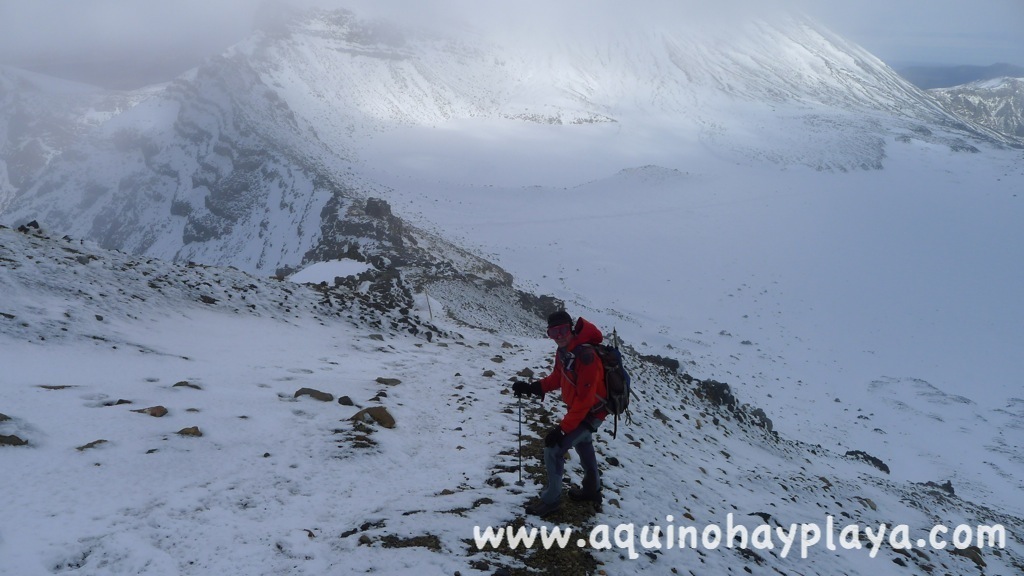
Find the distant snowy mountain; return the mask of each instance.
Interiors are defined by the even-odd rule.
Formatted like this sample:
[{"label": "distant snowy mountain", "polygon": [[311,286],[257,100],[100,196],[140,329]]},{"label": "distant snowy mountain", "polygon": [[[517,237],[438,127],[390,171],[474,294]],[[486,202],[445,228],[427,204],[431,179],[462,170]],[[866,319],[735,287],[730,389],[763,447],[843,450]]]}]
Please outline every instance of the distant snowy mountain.
[{"label": "distant snowy mountain", "polygon": [[916,86],[924,90],[929,90],[939,88],[947,88],[1006,77],[1024,77],[1024,67],[1005,63],[998,63],[987,66],[893,66],[898,72]]},{"label": "distant snowy mountain", "polygon": [[146,98],[148,93],[144,91],[133,93],[116,93],[85,85],[55,79],[23,71],[0,67],[0,214],[17,194],[30,189],[49,166],[51,161],[58,157],[91,129],[102,124]]},{"label": "distant snowy mountain", "polygon": [[[868,53],[800,17],[744,22],[740,28],[713,26],[698,32],[686,26],[618,30],[613,37],[568,35],[556,41],[504,43],[471,33],[447,34],[409,29],[339,11],[312,13],[241,44],[176,81],[150,92],[112,95],[89,90],[73,101],[67,92],[20,80],[17,72],[5,71],[2,116],[6,129],[1,220],[11,224],[37,219],[52,229],[96,240],[106,247],[182,261],[193,260],[267,272],[297,266],[353,201],[382,193],[377,174],[413,161],[420,154],[490,142],[490,160],[463,159],[476,165],[497,164],[518,156],[501,135],[513,125],[523,139],[545,138],[549,146],[582,141],[631,157],[641,145],[681,157],[702,149],[741,162],[769,162],[831,170],[882,168],[892,134],[969,151],[984,143],[1006,145],[1016,141],[951,114]],[[421,144],[398,159],[374,156],[372,147],[390,137]],[[96,115],[97,98],[109,103],[106,116]],[[68,102],[56,108],[46,104],[59,97]],[[37,128],[55,125],[48,138]]]},{"label": "distant snowy mountain", "polygon": [[932,90],[929,92],[948,109],[957,115],[1012,137],[1024,138],[1024,78],[1005,78],[974,82],[956,87]]}]

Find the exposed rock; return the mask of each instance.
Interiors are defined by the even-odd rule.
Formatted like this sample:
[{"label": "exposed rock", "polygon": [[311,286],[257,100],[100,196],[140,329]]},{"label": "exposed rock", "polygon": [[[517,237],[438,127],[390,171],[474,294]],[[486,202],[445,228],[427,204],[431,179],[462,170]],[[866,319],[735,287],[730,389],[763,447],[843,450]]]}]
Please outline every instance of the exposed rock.
[{"label": "exposed rock", "polygon": [[349,396],[343,396],[338,399],[338,403],[341,405],[346,406],[354,406],[354,402],[352,400]]},{"label": "exposed rock", "polygon": [[756,408],[750,414],[752,419],[755,424],[765,429],[770,433],[773,432],[773,421],[768,417],[762,408]]},{"label": "exposed rock", "polygon": [[197,426],[183,428],[176,433],[183,436],[198,437],[202,437],[204,435]]},{"label": "exposed rock", "polygon": [[365,211],[366,215],[373,218],[386,219],[392,216],[391,208],[387,201],[376,198],[368,198],[366,202]]},{"label": "exposed rock", "polygon": [[168,414],[168,410],[164,406],[156,406],[136,410],[132,410],[132,412],[141,413],[149,415],[157,418],[162,417]]},{"label": "exposed rock", "polygon": [[28,442],[15,435],[0,435],[0,446],[20,446],[28,444]]},{"label": "exposed rock", "polygon": [[406,538],[401,538],[397,536],[388,534],[381,539],[383,548],[395,548],[422,547],[437,552],[442,550],[442,545],[440,539],[434,535],[428,535]]},{"label": "exposed rock", "polygon": [[396,385],[401,384],[401,380],[393,378],[378,377],[376,380],[377,383],[392,386]]},{"label": "exposed rock", "polygon": [[890,469],[884,462],[877,458],[870,455],[865,452],[857,450],[849,451],[845,453],[845,457],[861,460],[868,463],[886,474],[890,474]]},{"label": "exposed rock", "polygon": [[530,378],[534,377],[535,374],[533,370],[527,367],[516,374],[521,377]]},{"label": "exposed rock", "polygon": [[942,484],[938,484],[934,482],[930,481],[924,483],[924,486],[942,491],[950,496],[955,496],[955,492],[950,480],[948,480]]},{"label": "exposed rock", "polygon": [[10,417],[9,417],[4,414],[0,413],[0,422],[10,420]]},{"label": "exposed rock", "polygon": [[312,388],[302,388],[295,392],[294,397],[298,398],[302,396],[309,396],[317,400],[324,402],[330,402],[334,400],[333,394],[326,393]]},{"label": "exposed rock", "polygon": [[869,498],[855,497],[853,498],[863,505],[869,507],[873,511],[877,511],[877,506],[875,502]]},{"label": "exposed rock", "polygon": [[971,546],[963,549],[951,548],[950,553],[957,555],[962,556],[971,560],[980,568],[984,568],[988,565],[983,559],[979,548],[975,546]]},{"label": "exposed rock", "polygon": [[27,233],[31,230],[40,231],[40,225],[35,219],[25,224],[22,225],[17,228],[18,232],[23,233]]},{"label": "exposed rock", "polygon": [[107,443],[108,441],[104,439],[100,439],[89,443],[82,446],[76,447],[76,450],[80,451],[84,451],[88,449],[94,448],[100,445]]},{"label": "exposed rock", "polygon": [[671,358],[663,357],[659,355],[640,355],[641,359],[666,368],[674,372],[680,368],[680,363],[678,360]]},{"label": "exposed rock", "polygon": [[181,381],[176,383],[171,387],[185,387],[194,389],[199,390],[203,389],[198,385],[191,383],[187,381]]},{"label": "exposed rock", "polygon": [[735,407],[736,400],[728,384],[719,382],[712,380],[706,380],[699,383],[698,391],[703,397],[715,404],[720,406]]},{"label": "exposed rock", "polygon": [[394,428],[396,424],[394,417],[389,413],[385,407],[379,406],[375,406],[361,410],[350,419],[357,422],[374,422],[386,428]]}]

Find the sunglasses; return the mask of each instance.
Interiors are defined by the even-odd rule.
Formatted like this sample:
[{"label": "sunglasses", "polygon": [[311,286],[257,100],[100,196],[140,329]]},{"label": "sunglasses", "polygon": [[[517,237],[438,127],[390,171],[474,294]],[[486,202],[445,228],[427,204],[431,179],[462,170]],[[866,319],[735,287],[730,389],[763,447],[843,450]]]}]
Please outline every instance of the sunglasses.
[{"label": "sunglasses", "polygon": [[568,324],[564,324],[556,326],[548,328],[547,332],[547,336],[552,339],[555,340],[563,339],[564,338],[571,334],[571,326]]}]

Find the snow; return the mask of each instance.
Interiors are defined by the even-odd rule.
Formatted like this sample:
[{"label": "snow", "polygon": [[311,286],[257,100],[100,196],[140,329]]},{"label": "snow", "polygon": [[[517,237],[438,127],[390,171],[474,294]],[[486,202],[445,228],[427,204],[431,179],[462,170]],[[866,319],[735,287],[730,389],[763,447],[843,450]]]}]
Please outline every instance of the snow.
[{"label": "snow", "polygon": [[[498,188],[442,182],[428,188],[430,172],[417,183],[408,171],[390,181],[405,212],[419,215],[442,230],[459,230],[462,239],[510,271],[526,288],[559,297],[658,354],[693,361],[698,372],[728,382],[740,382],[753,403],[782,418],[776,428],[805,439],[823,438],[851,450],[868,444],[882,460],[906,462],[893,475],[912,482],[948,476],[986,500],[1012,494],[1023,487],[1016,473],[991,475],[991,470],[1020,470],[1015,455],[1007,459],[1000,438],[1012,432],[1005,427],[939,425],[926,415],[883,408],[904,399],[914,382],[926,382],[942,394],[970,397],[974,422],[1015,402],[1024,360],[1017,351],[1024,340],[1024,306],[1017,295],[1024,289],[1024,269],[1006,264],[1024,259],[1018,224],[1024,210],[1017,193],[1022,178],[1016,152],[988,152],[993,164],[974,156],[890,142],[886,169],[839,174],[769,168],[732,168],[726,172],[688,158],[669,169],[646,167],[570,188]],[[933,445],[938,429],[947,441],[994,448],[962,451],[956,462],[947,461]],[[896,432],[889,426],[900,418],[913,425]],[[872,413],[877,425],[867,426],[855,417]],[[542,206],[541,210],[524,212],[516,206]],[[839,401],[840,411],[820,408]]]},{"label": "snow", "polygon": [[[787,444],[775,444],[752,433],[713,426],[661,376],[645,375],[639,422],[619,430],[641,440],[639,449],[599,432],[598,451],[623,463],[603,470],[609,494],[620,502],[595,518],[607,524],[665,522],[666,514],[724,525],[726,511],[754,529],[749,513],[766,511],[782,522],[825,522],[821,506],[836,498],[862,522],[904,522],[920,530],[936,522],[982,521],[970,506],[922,512],[904,504],[918,482],[952,480],[959,497],[1020,517],[1022,404],[1018,396],[1021,270],[1003,263],[1020,261],[1018,171],[1008,153],[1005,165],[912,146],[894,147],[886,171],[834,174],[749,168],[720,174],[705,166],[639,167],[569,188],[394,187],[396,208],[461,235],[514,274],[524,286],[567,299],[570,308],[647,352],[680,358],[695,376],[730,382],[741,400],[764,408]],[[2,449],[3,518],[13,519],[0,530],[0,563],[6,573],[286,574],[435,572],[488,573],[467,566],[471,558],[516,565],[505,557],[465,549],[474,525],[504,525],[513,519],[539,476],[527,473],[526,495],[516,487],[517,404],[502,391],[524,366],[544,374],[551,350],[543,338],[479,331],[445,320],[443,296],[431,293],[431,317],[452,335],[431,341],[387,331],[383,341],[371,338],[377,329],[319,313],[315,294],[298,284],[284,309],[285,285],[215,268],[181,268],[63,241],[29,243],[32,237],[1,229],[3,236],[4,339],[0,359],[5,367],[0,433],[21,435],[31,446]],[[871,559],[866,551],[810,549],[809,558],[774,559],[789,569],[812,566],[817,573],[889,573],[890,560]],[[593,553],[614,574],[694,567],[693,551],[663,550],[655,561],[614,550]],[[375,429],[372,448],[355,448],[350,418],[359,408],[380,403],[396,416],[396,429]],[[345,260],[308,267],[290,280],[314,283],[367,268]],[[436,536],[442,551],[382,546],[387,537]],[[892,466],[889,476],[838,455],[862,449]],[[293,395],[304,386],[353,399],[353,408]],[[736,561],[724,551],[710,551],[701,559],[719,571]],[[132,412],[158,404],[169,408],[163,419]],[[196,302],[196,287],[218,298],[216,307]],[[820,500],[817,477],[829,479],[833,496]],[[830,453],[811,456],[799,442],[821,445]],[[176,431],[198,425],[202,438],[181,437]],[[251,283],[243,303],[227,295]],[[670,428],[651,415],[655,407],[670,417]],[[415,313],[427,317],[426,296],[421,294]],[[641,472],[651,464],[666,471],[653,477]],[[394,387],[375,382],[380,377],[402,380]],[[159,291],[146,283],[153,277],[166,282]],[[869,498],[881,512],[856,504]],[[172,386],[184,380],[202,389]]]},{"label": "snow", "polygon": [[342,259],[329,261],[313,263],[300,271],[290,276],[289,280],[296,283],[312,283],[317,284],[321,282],[333,283],[335,277],[343,277],[354,276],[372,268],[369,264],[349,259]]},{"label": "snow", "polygon": [[[827,104],[843,93],[843,78],[825,78],[823,90],[788,103],[766,100],[714,102],[708,85],[739,76],[753,94],[769,88],[747,50],[737,50],[730,69],[691,70],[705,85],[645,96],[612,86],[609,99],[543,109],[570,118],[599,106],[614,110],[616,121],[585,125],[524,123],[509,119],[536,96],[565,93],[532,78],[563,78],[574,61],[518,72],[522,86],[495,72],[460,94],[455,80],[432,101],[425,78],[453,77],[441,50],[428,65],[322,58],[315,45],[273,45],[268,52],[294,51],[318,65],[274,70],[290,105],[340,153],[343,147],[396,214],[503,266],[523,289],[564,299],[570,311],[618,333],[635,352],[677,359],[693,378],[728,382],[741,403],[766,411],[778,439],[699,398],[694,384],[628,356],[641,396],[617,440],[601,429],[596,443],[609,502],[590,522],[635,524],[724,523],[728,513],[753,529],[761,512],[780,524],[815,522],[906,523],[917,538],[935,523],[1003,523],[1011,530],[1004,554],[981,552],[992,574],[1018,573],[1024,557],[1022,346],[1024,171],[1021,152],[979,143],[976,155],[949,149],[958,134],[910,135],[904,119],[881,112],[906,103],[881,90],[858,95],[860,113]],[[0,414],[0,433],[28,440],[28,446],[0,446],[0,574],[491,574],[500,566],[522,567],[523,557],[471,549],[473,527],[512,524],[543,477],[528,454],[523,488],[517,487],[519,406],[507,390],[525,367],[545,375],[552,351],[540,320],[524,335],[499,302],[452,283],[416,295],[413,318],[436,327],[430,338],[393,329],[379,313],[358,307],[356,294],[327,299],[313,284],[372,270],[348,259],[314,264],[281,282],[227,268],[178,264],[0,228]],[[591,551],[607,574],[730,573],[905,574],[898,560],[954,574],[977,570],[971,560],[939,550],[908,558],[885,547],[872,559],[867,550],[831,551],[818,547],[805,559],[764,551],[765,565],[730,551],[661,550],[632,560],[621,550]],[[326,192],[286,214],[283,188],[266,226],[280,253],[293,260],[306,251],[294,231],[313,236]],[[336,86],[367,115],[364,121],[330,113],[336,104],[310,78],[347,78],[346,66],[417,89],[394,95],[385,82]],[[255,262],[265,252],[241,224],[230,247],[194,245],[183,259]],[[793,67],[814,78],[824,62],[818,42],[837,42],[808,30],[804,45],[781,44]],[[524,440],[535,440],[561,407],[552,398],[524,405]],[[393,429],[350,421],[362,407],[383,406],[397,419]],[[169,105],[156,99],[120,121],[162,124]],[[617,74],[656,75],[663,56],[617,63]],[[406,123],[346,140],[348,126],[392,116]],[[608,82],[586,72],[603,68],[599,60],[572,72],[581,93]],[[351,398],[353,406],[295,396],[304,387]],[[863,450],[890,466],[888,475],[843,454]],[[175,255],[180,228],[157,240],[155,249]],[[958,497],[938,496],[920,484],[949,480]],[[388,547],[392,541],[432,536],[437,546]],[[163,418],[133,411],[166,406]],[[195,425],[202,437],[177,434]],[[303,174],[295,190],[312,188]],[[417,68],[410,80],[395,70]],[[876,159],[881,169],[856,168]]]}]

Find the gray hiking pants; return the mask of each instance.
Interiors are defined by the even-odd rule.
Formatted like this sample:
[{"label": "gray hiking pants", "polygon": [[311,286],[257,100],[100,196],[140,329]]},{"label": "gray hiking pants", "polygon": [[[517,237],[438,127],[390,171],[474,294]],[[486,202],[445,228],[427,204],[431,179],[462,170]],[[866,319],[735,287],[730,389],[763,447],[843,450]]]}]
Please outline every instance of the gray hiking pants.
[{"label": "gray hiking pants", "polygon": [[600,475],[593,443],[593,432],[601,425],[601,420],[594,418],[589,418],[577,428],[564,436],[558,445],[544,448],[544,458],[547,474],[546,486],[541,494],[541,499],[544,503],[551,504],[560,501],[565,461],[565,455],[572,447],[576,450],[584,471],[584,477],[582,483],[582,488],[585,493],[598,493],[601,487]]}]

